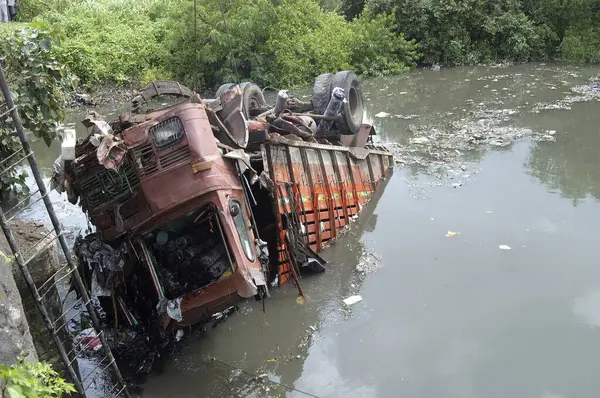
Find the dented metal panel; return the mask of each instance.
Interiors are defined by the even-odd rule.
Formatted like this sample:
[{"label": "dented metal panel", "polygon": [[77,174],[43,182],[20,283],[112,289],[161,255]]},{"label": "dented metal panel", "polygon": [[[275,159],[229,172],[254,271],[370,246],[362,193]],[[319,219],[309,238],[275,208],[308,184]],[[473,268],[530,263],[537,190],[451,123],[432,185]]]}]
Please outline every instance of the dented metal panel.
[{"label": "dented metal panel", "polygon": [[278,250],[279,254],[279,281],[281,285],[291,277],[292,269],[289,248],[285,245],[286,228],[286,219],[295,216],[301,226],[301,234],[309,246],[316,252],[320,252],[337,236],[345,231],[347,225],[354,220],[362,207],[372,197],[380,182],[392,172],[392,154],[386,151],[309,143],[282,139],[276,143],[263,144],[262,153],[265,169],[274,183],[279,230]]}]

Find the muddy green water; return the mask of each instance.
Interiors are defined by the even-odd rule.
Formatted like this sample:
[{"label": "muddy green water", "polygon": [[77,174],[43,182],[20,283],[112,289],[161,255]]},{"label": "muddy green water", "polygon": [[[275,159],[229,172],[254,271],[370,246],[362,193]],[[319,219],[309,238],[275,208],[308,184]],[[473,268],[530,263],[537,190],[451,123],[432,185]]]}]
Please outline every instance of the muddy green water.
[{"label": "muddy green water", "polygon": [[[465,68],[418,72],[402,77],[377,79],[365,82],[368,118],[375,124],[383,141],[403,144],[400,163],[378,201],[371,204],[349,234],[323,253],[330,262],[326,274],[302,279],[308,299],[300,305],[293,285],[274,290],[273,297],[264,303],[248,302],[224,322],[206,332],[188,331],[181,350],[166,363],[162,373],[150,375],[142,397],[304,397],[303,392],[291,391],[265,380],[259,382],[232,366],[320,397],[527,398],[597,398],[600,391],[600,271],[598,236],[600,217],[600,88],[595,88],[600,69],[531,64],[522,66]],[[482,128],[523,138],[510,143],[490,143],[468,151],[460,144],[464,137],[480,132]],[[430,132],[442,130],[458,140],[443,146],[414,144],[415,135],[431,137]],[[502,119],[488,125],[480,113],[502,109]],[[348,308],[341,299],[359,293],[364,300]],[[40,149],[39,155],[52,160],[56,152]],[[582,97],[571,89],[582,85],[587,90]],[[69,210],[64,198],[56,200]],[[512,250],[500,250],[499,245],[508,245]],[[448,231],[459,233],[446,238]]]}]

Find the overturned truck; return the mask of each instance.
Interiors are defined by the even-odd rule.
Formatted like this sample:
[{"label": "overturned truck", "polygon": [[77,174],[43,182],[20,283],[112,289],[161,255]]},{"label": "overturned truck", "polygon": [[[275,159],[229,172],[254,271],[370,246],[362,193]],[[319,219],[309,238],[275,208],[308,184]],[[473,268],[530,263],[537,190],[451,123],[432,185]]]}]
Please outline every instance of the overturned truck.
[{"label": "overturned truck", "polygon": [[[79,203],[97,232],[77,239],[75,250],[90,290],[98,298],[107,326],[144,326],[162,336],[183,326],[204,322],[244,298],[269,296],[269,287],[295,280],[302,270],[322,271],[325,263],[317,254],[349,225],[393,167],[392,155],[386,148],[373,143],[374,127],[363,123],[363,97],[354,72],[320,75],[316,80],[311,101],[303,102],[286,91],[279,91],[274,105],[268,105],[260,88],[253,83],[227,84],[218,89],[216,99],[202,99],[197,94],[175,82],[161,81],[150,84],[133,99],[131,112],[108,124],[92,111],[83,123],[91,129],[87,138],[66,138],[53,183],[60,192],[65,190],[71,203]],[[174,99],[170,105],[156,101],[165,97]]]}]

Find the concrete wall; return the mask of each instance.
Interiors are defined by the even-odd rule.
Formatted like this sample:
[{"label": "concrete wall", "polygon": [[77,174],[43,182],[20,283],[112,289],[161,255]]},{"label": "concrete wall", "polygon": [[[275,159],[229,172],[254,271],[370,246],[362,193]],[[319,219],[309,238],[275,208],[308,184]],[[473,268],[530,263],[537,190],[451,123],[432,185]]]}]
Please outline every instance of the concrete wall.
[{"label": "concrete wall", "polygon": [[19,355],[23,354],[27,361],[37,361],[38,358],[35,350],[22,303],[20,294],[13,277],[11,266],[4,257],[0,255],[0,363],[9,364],[15,363]]},{"label": "concrete wall", "polygon": [[[21,253],[25,254],[25,261],[30,260],[27,267],[38,289],[50,278],[54,275],[59,268],[58,249],[52,235],[45,237],[49,232],[42,224],[28,221],[13,221],[9,225]],[[22,301],[26,320],[39,361],[49,362],[59,374],[68,379],[66,367],[61,359],[52,337],[45,324],[16,261],[11,261],[12,274]],[[58,288],[51,282],[38,293],[44,296],[43,303],[56,327],[64,325],[63,309],[61,295]],[[71,351],[72,343],[65,326],[58,334],[60,339],[64,344],[67,352]],[[4,236],[0,232],[0,249],[6,253],[11,253]],[[62,286],[66,287],[69,279],[65,278]],[[30,256],[40,251],[35,257],[29,260]],[[43,237],[43,241],[39,242]]]},{"label": "concrete wall", "polygon": [[[13,274],[20,293],[35,348],[40,361],[49,362],[57,372],[66,377],[67,373],[51,335],[40,313],[36,307],[35,300],[31,294],[17,264],[13,261]],[[38,289],[59,269],[57,245],[53,242],[28,263],[28,269]],[[64,324],[64,318],[60,318],[63,311],[61,297],[56,286],[52,286],[52,282],[47,284],[51,286],[47,293],[48,288],[44,287],[39,294],[44,295],[43,302],[50,316],[51,320],[56,322],[56,328]],[[59,339],[65,343],[65,348],[68,353],[71,348],[71,339],[68,335],[65,327],[59,331]],[[48,244],[53,237],[49,236],[35,248],[31,250],[32,255],[38,248]],[[20,246],[22,252],[28,249]],[[48,233],[44,228],[43,233]]]}]

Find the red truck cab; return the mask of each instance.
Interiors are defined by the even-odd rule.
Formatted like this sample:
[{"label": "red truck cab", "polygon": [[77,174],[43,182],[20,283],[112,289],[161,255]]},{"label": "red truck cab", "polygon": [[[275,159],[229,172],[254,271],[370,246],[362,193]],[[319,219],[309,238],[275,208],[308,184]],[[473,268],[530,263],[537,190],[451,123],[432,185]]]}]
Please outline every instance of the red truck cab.
[{"label": "red truck cab", "polygon": [[181,326],[199,322],[245,298],[266,292],[266,279],[250,217],[240,173],[235,160],[223,157],[224,151],[213,134],[204,103],[187,101],[164,109],[136,116],[136,123],[120,132],[119,136],[127,152],[120,166],[114,170],[98,163],[95,151],[84,153],[72,162],[70,167],[74,185],[80,196],[82,206],[88,211],[91,221],[101,233],[103,242],[127,246],[151,277],[159,301],[170,305],[169,317]]}]

